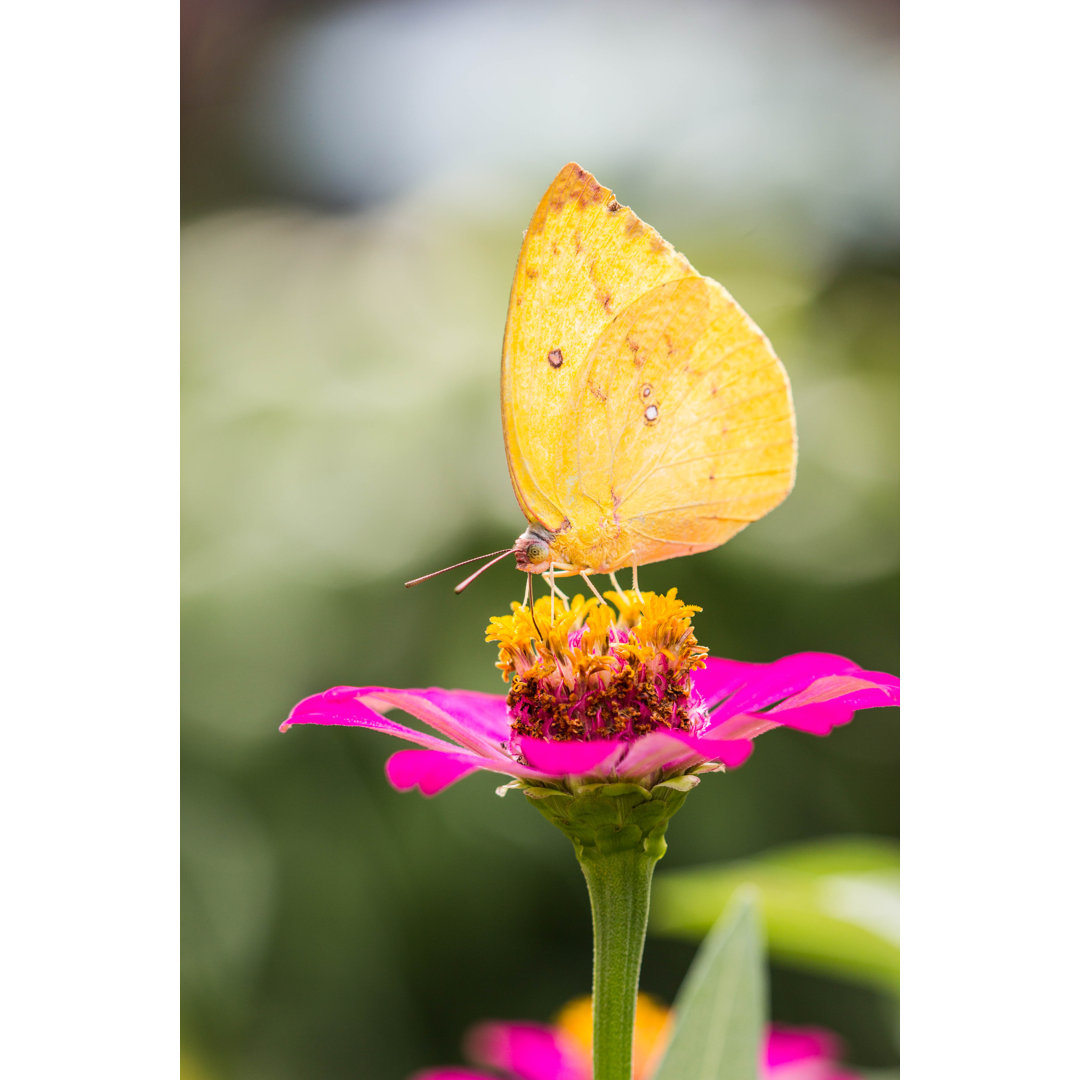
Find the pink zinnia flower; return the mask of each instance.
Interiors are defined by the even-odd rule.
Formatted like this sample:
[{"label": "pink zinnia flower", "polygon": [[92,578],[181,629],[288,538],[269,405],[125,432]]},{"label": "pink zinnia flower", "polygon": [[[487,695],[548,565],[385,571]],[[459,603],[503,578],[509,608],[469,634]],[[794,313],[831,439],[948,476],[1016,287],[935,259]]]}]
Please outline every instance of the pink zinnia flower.
[{"label": "pink zinnia flower", "polygon": [[[394,753],[387,762],[387,778],[399,791],[416,787],[429,797],[479,769],[504,774],[534,795],[548,789],[576,792],[588,784],[629,782],[649,790],[661,784],[683,791],[697,783],[697,774],[741,765],[751,753],[754,738],[781,725],[821,736],[850,720],[857,709],[898,704],[899,680],[893,675],[866,670],[840,655],[811,652],[794,654],[766,664],[711,658],[695,638],[691,618],[699,609],[679,601],[673,588],[667,595],[606,593],[616,611],[594,598],[512,607],[512,614],[492,619],[487,636],[501,648],[498,665],[511,686],[508,697],[466,690],[337,687],[301,701],[281,728],[297,724],[345,725],[385,732],[423,747]],[[391,709],[401,710],[431,730],[419,730],[384,718]]]},{"label": "pink zinnia flower", "polygon": [[[522,1022],[490,1022],[476,1026],[466,1037],[466,1055],[479,1066],[496,1069],[515,1080],[591,1080],[591,1002],[587,996],[568,1004],[551,1025]],[[839,1040],[830,1032],[816,1028],[789,1028],[770,1026],[761,1054],[762,1074],[769,1080],[857,1080],[856,1075],[836,1065],[840,1052]],[[634,1080],[648,1080],[660,1059],[668,1037],[670,1011],[647,994],[639,994],[635,1030]],[[465,1067],[442,1067],[415,1074],[411,1080],[496,1080],[496,1074]]]}]

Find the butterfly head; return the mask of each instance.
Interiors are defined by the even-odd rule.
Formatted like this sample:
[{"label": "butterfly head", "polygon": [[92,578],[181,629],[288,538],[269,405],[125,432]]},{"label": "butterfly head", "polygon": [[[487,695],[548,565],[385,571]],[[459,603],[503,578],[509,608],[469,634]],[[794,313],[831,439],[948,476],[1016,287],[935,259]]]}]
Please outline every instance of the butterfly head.
[{"label": "butterfly head", "polygon": [[551,568],[553,557],[550,543],[554,535],[542,526],[533,524],[516,539],[513,549],[517,568],[528,573],[542,573]]}]

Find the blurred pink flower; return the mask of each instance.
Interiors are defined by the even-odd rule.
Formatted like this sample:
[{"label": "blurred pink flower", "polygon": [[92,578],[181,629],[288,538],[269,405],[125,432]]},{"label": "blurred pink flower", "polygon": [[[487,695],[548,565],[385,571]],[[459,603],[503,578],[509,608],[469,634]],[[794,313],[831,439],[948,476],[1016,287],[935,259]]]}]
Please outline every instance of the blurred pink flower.
[{"label": "blurred pink flower", "polygon": [[[690,616],[697,610],[678,601],[673,590],[664,596],[646,592],[640,600],[608,593],[620,616],[597,600],[574,597],[569,605],[554,604],[554,621],[542,615],[540,603],[533,610],[516,604],[512,615],[492,619],[488,637],[501,645],[499,666],[512,684],[509,697],[466,690],[336,687],[300,701],[280,730],[299,724],[358,726],[387,733],[423,747],[394,753],[386,763],[389,782],[400,791],[416,787],[429,797],[479,769],[512,776],[519,786],[570,789],[592,782],[632,782],[647,788],[685,776],[686,787],[697,781],[693,774],[741,765],[751,753],[753,737],[782,726],[822,736],[851,720],[855,710],[899,704],[899,680],[894,675],[866,670],[842,656],[808,651],[765,664],[708,657],[694,636]],[[399,708],[436,734],[397,723],[382,714]]]},{"label": "blurred pink flower", "polygon": [[[466,1055],[482,1069],[449,1066],[415,1073],[411,1080],[496,1080],[496,1074],[481,1070],[491,1068],[515,1080],[591,1080],[591,1006],[588,997],[570,1003],[550,1025],[521,1022],[489,1022],[476,1026],[466,1037]],[[816,1028],[790,1028],[770,1026],[761,1054],[762,1074],[768,1080],[858,1080],[857,1076],[836,1064],[841,1051],[839,1040],[830,1032]],[[669,1010],[644,993],[639,997],[635,1036],[634,1080],[649,1080],[667,1042]]]}]

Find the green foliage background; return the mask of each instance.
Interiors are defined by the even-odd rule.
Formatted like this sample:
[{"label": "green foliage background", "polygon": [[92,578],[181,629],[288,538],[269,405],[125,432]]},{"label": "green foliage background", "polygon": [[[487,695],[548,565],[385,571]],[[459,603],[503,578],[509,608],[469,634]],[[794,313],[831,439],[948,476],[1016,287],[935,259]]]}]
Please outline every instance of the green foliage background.
[{"label": "green foliage background", "polygon": [[[404,1076],[420,1067],[459,1061],[463,1030],[488,1016],[544,1019],[590,984],[590,942],[586,892],[567,842],[518,796],[495,797],[496,777],[473,777],[433,800],[391,792],[381,771],[392,742],[378,735],[337,729],[276,731],[295,700],[334,684],[443,685],[501,692],[485,622],[521,596],[522,576],[502,566],[456,598],[445,580],[405,593],[403,579],[508,543],[523,527],[505,471],[499,423],[498,366],[505,305],[522,230],[545,185],[565,161],[575,156],[708,274],[724,283],[771,337],[791,375],[800,430],[800,477],[788,502],[718,551],[645,569],[641,583],[702,605],[697,634],[717,654],[758,661],[803,649],[843,652],[868,668],[898,671],[897,374],[898,261],[895,230],[823,228],[798,189],[751,212],[733,196],[696,204],[662,169],[654,174],[599,143],[595,163],[580,138],[563,153],[492,165],[498,190],[482,201],[434,166],[416,184],[337,203],[289,186],[237,136],[271,107],[248,91],[273,43],[294,32],[298,13],[288,5],[185,7],[186,90],[183,260],[184,558],[183,637],[183,1027],[186,1073],[215,1080]],[[895,837],[898,829],[897,715],[871,712],[825,740],[782,730],[763,737],[745,768],[705,779],[669,828],[669,852],[656,875],[752,856],[773,845],[841,836]],[[860,1066],[892,1066],[896,1056],[894,1003],[886,990],[777,963],[770,978],[773,1019],[834,1027]],[[693,956],[693,942],[653,932],[646,948],[642,988],[671,1001]],[[893,45],[880,26],[852,22],[843,32],[872,41],[886,59]],[[820,137],[827,142],[834,116],[822,114]],[[821,78],[838,77],[825,52]],[[887,203],[894,177],[880,169]],[[880,117],[889,146],[893,115]]]}]

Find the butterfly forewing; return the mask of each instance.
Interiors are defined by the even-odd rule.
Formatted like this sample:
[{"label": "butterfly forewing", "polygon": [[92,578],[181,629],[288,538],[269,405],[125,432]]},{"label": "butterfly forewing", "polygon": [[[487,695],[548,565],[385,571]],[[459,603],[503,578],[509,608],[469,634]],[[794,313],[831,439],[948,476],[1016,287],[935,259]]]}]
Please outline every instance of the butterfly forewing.
[{"label": "butterfly forewing", "polygon": [[602,330],[629,304],[659,284],[695,274],[685,259],[584,170],[571,163],[560,172],[540,203],[527,230],[514,279],[504,340],[502,378],[502,418],[508,464],[517,499],[527,517],[556,530],[574,507],[561,494],[576,456],[565,425],[579,403],[581,370]]}]

